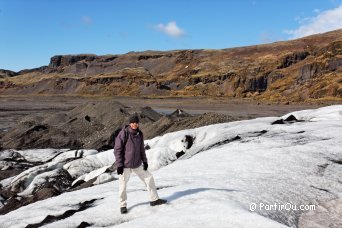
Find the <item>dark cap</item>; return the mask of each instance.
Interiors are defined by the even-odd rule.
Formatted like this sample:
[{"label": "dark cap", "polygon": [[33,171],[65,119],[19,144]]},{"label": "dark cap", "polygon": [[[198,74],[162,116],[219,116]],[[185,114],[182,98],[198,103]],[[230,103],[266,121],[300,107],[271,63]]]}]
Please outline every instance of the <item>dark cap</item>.
[{"label": "dark cap", "polygon": [[133,116],[132,114],[129,118],[129,123],[139,123],[139,118],[135,113]]}]

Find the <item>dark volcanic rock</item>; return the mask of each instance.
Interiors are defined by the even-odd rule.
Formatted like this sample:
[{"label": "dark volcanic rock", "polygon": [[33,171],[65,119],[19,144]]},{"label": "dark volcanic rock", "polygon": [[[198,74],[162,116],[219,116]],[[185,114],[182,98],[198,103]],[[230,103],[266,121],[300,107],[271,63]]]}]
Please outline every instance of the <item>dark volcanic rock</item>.
[{"label": "dark volcanic rock", "polygon": [[195,116],[191,116],[177,117],[173,115],[172,117],[168,116],[164,116],[157,121],[151,124],[144,127],[143,129],[145,138],[152,138],[156,136],[161,135],[168,133],[182,130],[187,129],[195,128],[208,125],[227,122],[234,121],[238,120],[238,118],[233,118],[227,115],[214,113],[207,113]]},{"label": "dark volcanic rock", "polygon": [[159,120],[162,116],[161,114],[155,111],[150,107],[143,107],[141,110],[140,117],[145,118],[147,118],[154,122]]},{"label": "dark volcanic rock", "polygon": [[298,82],[302,83],[307,81],[314,77],[314,76],[318,74],[322,71],[323,67],[321,64],[317,63],[311,63],[313,64],[308,64],[303,66],[303,67],[299,69],[298,80]]},{"label": "dark volcanic rock", "polygon": [[13,171],[12,167],[8,170],[0,170],[0,181],[10,177],[15,176],[22,172],[23,171],[25,170],[23,169],[14,169]]},{"label": "dark volcanic rock", "polygon": [[289,123],[289,124],[297,122],[303,122],[302,120],[298,120],[295,116],[291,115],[289,116],[285,119],[286,120],[280,119],[275,121],[271,123],[271,125],[280,124],[285,124]]},{"label": "dark volcanic rock", "polygon": [[298,122],[297,118],[295,116],[291,115],[289,116],[284,120],[289,122],[290,121]]},{"label": "dark volcanic rock", "polygon": [[261,77],[248,79],[246,85],[247,83],[247,91],[251,92],[260,91],[265,91],[267,88],[267,77],[263,76]]},{"label": "dark volcanic rock", "polygon": [[60,194],[61,192],[52,187],[48,187],[46,188],[42,188],[37,191],[34,195],[32,195],[25,197],[19,197],[14,195],[6,201],[6,204],[1,208],[0,209],[0,215],[2,215],[8,213],[21,207],[35,202],[38,201],[46,199]]},{"label": "dark volcanic rock", "polygon": [[168,115],[168,116],[172,118],[183,117],[189,117],[193,116],[183,110],[178,109],[176,110],[172,113]]},{"label": "dark volcanic rock", "polygon": [[25,69],[18,72],[18,74],[22,75],[23,74],[32,73],[37,72],[46,73],[48,69],[48,66],[44,66],[40,67],[31,69]]},{"label": "dark volcanic rock", "polygon": [[[94,148],[98,149],[110,143],[110,138],[115,129],[125,123],[129,115],[129,113],[124,105],[114,102],[91,102],[77,107],[66,113],[59,113],[52,115],[46,115],[39,118],[35,117],[27,118],[18,124],[18,126],[10,131],[0,140],[4,148],[15,148],[19,149],[38,148],[68,148],[72,149],[87,148]],[[143,118],[142,122],[149,122],[148,118]]]},{"label": "dark volcanic rock", "polygon": [[101,151],[113,148],[113,135],[116,129],[120,128],[128,123],[128,119],[131,114],[137,113],[140,118],[140,126],[144,134],[144,139],[149,139],[162,134],[180,130],[236,120],[226,115],[214,114],[209,113],[198,116],[192,116],[181,110],[177,110],[169,116],[164,116],[149,107],[137,108],[128,107],[116,101],[96,101],[83,104],[67,112],[62,112],[54,114],[44,114],[40,116],[29,116],[22,119],[17,126],[11,129],[0,138],[0,143],[3,149],[34,149],[45,148],[94,149]]},{"label": "dark volcanic rock", "polygon": [[287,55],[282,59],[280,65],[276,68],[280,69],[285,68],[291,66],[291,65],[303,60],[309,55],[309,52],[305,51],[301,51],[303,52],[298,52]]},{"label": "dark volcanic rock", "polygon": [[328,62],[328,67],[329,71],[334,71],[340,68],[341,70],[342,64],[342,58],[332,58],[334,59],[330,59]]},{"label": "dark volcanic rock", "polygon": [[68,66],[76,63],[83,60],[91,61],[95,59],[96,56],[94,55],[58,55],[52,57],[49,66],[49,68],[53,69],[55,68]]}]

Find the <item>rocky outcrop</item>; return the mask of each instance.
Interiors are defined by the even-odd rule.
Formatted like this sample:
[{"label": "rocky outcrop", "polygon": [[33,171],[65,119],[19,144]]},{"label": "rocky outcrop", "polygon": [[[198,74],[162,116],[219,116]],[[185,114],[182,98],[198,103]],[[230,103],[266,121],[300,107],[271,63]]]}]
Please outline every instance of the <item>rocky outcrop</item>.
[{"label": "rocky outcrop", "polygon": [[[262,45],[218,50],[189,50],[132,52],[121,55],[113,55],[99,56],[90,54],[72,55],[59,55],[52,57],[49,66],[18,72],[20,77],[0,79],[0,94],[32,94],[36,95],[45,94],[86,95],[154,97],[159,96],[211,96],[243,98],[247,97],[259,100],[282,102],[296,102],[300,101],[325,99],[341,100],[342,96],[338,80],[341,76],[342,52],[342,30],[337,30],[328,33],[315,35],[295,40]],[[314,91],[312,85],[316,85],[320,92]]]},{"label": "rocky outcrop", "polygon": [[280,64],[277,68],[280,69],[288,67],[296,63],[305,59],[309,54],[309,52],[305,51],[301,51],[303,52],[298,52],[292,53],[283,57]]},{"label": "rocky outcrop", "polygon": [[94,55],[58,55],[51,58],[49,66],[50,69],[56,69],[61,68],[72,65],[78,62],[83,60],[88,61],[92,61],[97,57]]},{"label": "rocky outcrop", "polygon": [[299,69],[298,82],[302,83],[307,81],[311,79],[315,76],[319,74],[320,74],[324,67],[319,63],[315,62],[315,63],[305,65]]},{"label": "rocky outcrop", "polygon": [[8,70],[0,69],[0,78],[5,78],[12,77],[18,75],[18,73]]},{"label": "rocky outcrop", "polygon": [[311,79],[316,76],[318,76],[321,74],[337,71],[342,71],[341,66],[342,68],[342,57],[340,56],[342,53],[342,41],[338,41],[340,42],[334,42],[320,49],[316,52],[313,53],[318,57],[319,61],[312,61],[312,62],[301,67],[299,69],[298,81],[302,83],[307,81]]},{"label": "rocky outcrop", "polygon": [[47,72],[48,66],[44,66],[40,67],[31,69],[27,69],[19,71],[18,74],[18,75],[22,75],[30,73],[42,72],[43,73]]},{"label": "rocky outcrop", "polygon": [[247,84],[247,86],[246,90],[250,92],[254,92],[259,91],[257,92],[265,91],[267,88],[267,76],[262,76],[258,78],[254,77],[248,80],[246,84]]}]

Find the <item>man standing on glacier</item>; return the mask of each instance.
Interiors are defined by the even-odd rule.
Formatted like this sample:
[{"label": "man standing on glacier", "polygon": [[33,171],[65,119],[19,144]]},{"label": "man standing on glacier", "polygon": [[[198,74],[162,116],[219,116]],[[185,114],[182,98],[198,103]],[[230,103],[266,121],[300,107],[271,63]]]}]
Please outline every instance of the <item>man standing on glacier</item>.
[{"label": "man standing on glacier", "polygon": [[159,199],[156,188],[153,176],[148,170],[148,163],[145,152],[143,135],[139,128],[139,118],[136,114],[129,117],[129,126],[123,127],[115,139],[114,152],[115,157],[116,161],[117,172],[119,176],[119,194],[120,210],[122,214],[127,213],[127,195],[126,190],[128,182],[132,172],[136,174],[145,184],[146,187],[149,194],[150,205],[153,206],[164,204],[168,201],[163,199]]}]

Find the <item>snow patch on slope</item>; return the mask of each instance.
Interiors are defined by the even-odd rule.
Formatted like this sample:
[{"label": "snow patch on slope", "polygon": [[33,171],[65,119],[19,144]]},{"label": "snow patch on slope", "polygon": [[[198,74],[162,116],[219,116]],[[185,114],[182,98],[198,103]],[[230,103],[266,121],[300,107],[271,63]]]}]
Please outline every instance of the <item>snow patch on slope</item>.
[{"label": "snow patch on slope", "polygon": [[[278,118],[272,117],[213,125],[171,133],[145,141],[149,148],[146,152],[156,180],[159,196],[168,199],[169,204],[158,207],[150,207],[144,186],[139,179],[133,176],[129,183],[128,192],[129,215],[121,215],[119,211],[118,196],[118,183],[115,181],[64,194],[20,208],[0,217],[0,223],[7,227],[23,226],[42,222],[48,215],[59,216],[70,210],[78,211],[63,219],[58,219],[45,225],[45,227],[78,227],[83,221],[95,227],[108,226],[136,227],[142,224],[151,227],[173,227],[177,226],[194,227],[202,226],[211,227],[277,227],[296,226],[298,219],[304,211],[268,210],[258,208],[254,213],[249,210],[250,204],[281,204],[290,203],[294,205],[318,204],[342,197],[341,160],[342,162],[342,137],[340,133],[342,129],[342,105],[309,110],[291,113],[301,122],[271,125]],[[110,174],[104,172],[114,161],[113,149],[101,153],[89,155],[66,164],[62,167],[76,178],[82,176],[83,180],[93,179],[97,176],[108,180]],[[84,202],[90,202],[85,210],[80,209]],[[48,171],[55,170],[44,167]],[[190,135],[193,143],[188,140]],[[286,118],[289,114],[281,118]]]}]

